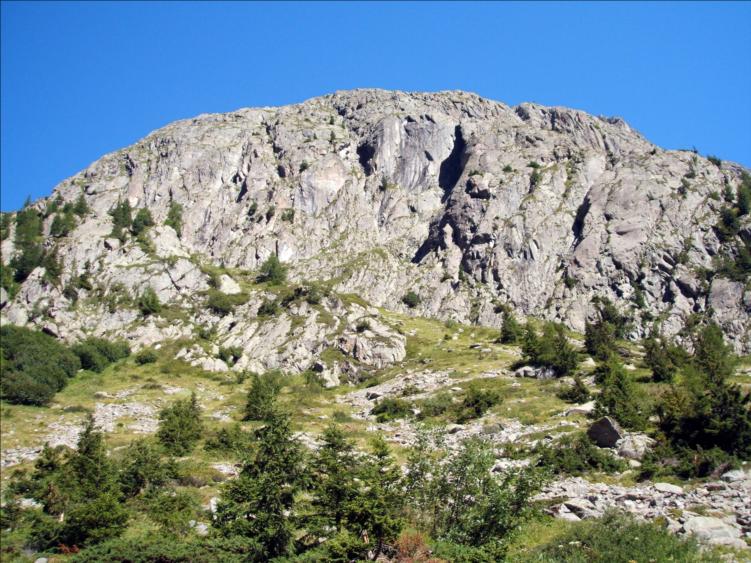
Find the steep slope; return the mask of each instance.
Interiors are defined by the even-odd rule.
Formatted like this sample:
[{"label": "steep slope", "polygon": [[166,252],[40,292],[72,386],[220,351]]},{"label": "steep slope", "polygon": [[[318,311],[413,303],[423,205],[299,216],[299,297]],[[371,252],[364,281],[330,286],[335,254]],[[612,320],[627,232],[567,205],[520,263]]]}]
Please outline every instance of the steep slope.
[{"label": "steep slope", "polygon": [[[353,334],[358,314],[337,301],[322,304],[326,317],[349,319],[327,334],[305,310],[285,311],[280,319],[256,321],[259,306],[271,296],[266,287],[254,287],[248,274],[274,253],[289,267],[293,281],[320,280],[338,294],[356,293],[375,305],[404,311],[403,296],[413,290],[419,297],[416,314],[500,326],[500,304],[507,303],[526,314],[561,320],[577,330],[583,329],[593,295],[607,296],[634,317],[633,337],[643,336],[658,319],[665,334],[676,335],[694,313],[709,313],[722,327],[738,351],[750,351],[749,320],[751,294],[743,280],[714,275],[717,257],[732,257],[751,237],[749,215],[739,218],[738,234],[722,241],[717,232],[724,190],[734,191],[741,182],[742,168],[729,162],[718,165],[688,151],[666,151],[652,145],[621,120],[593,117],[579,111],[525,104],[513,108],[460,91],[428,94],[360,90],[338,93],[279,108],[246,109],[222,115],[205,115],[166,126],[130,147],[108,155],[56,187],[52,197],[33,205],[42,212],[57,198],[73,203],[82,192],[91,210],[67,236],[48,237],[55,213],[44,221],[45,246],[56,249],[63,268],[59,284],[45,282],[42,268],[35,270],[2,308],[3,322],[32,323],[72,340],[85,333],[120,334],[142,343],[189,335],[199,326],[215,326],[221,344],[241,346],[247,355],[237,365],[304,370],[326,348],[352,355],[357,345],[339,340]],[[112,238],[111,209],[126,199],[133,208],[149,208],[157,225],[140,237]],[[230,274],[251,300],[223,317],[206,309],[206,299],[218,273]],[[145,329],[133,301],[148,287],[152,287],[171,314],[152,315]],[[400,359],[402,345],[384,324],[382,335],[371,338],[386,360]],[[183,211],[179,232],[162,225],[178,204]],[[14,256],[13,227],[1,250],[5,264]],[[93,284],[76,284],[83,273]]]}]

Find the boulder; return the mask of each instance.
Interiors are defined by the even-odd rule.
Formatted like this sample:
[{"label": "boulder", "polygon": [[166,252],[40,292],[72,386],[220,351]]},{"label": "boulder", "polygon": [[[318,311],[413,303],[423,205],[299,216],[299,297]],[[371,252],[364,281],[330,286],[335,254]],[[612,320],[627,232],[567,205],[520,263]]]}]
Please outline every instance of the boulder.
[{"label": "boulder", "polygon": [[610,417],[606,416],[598,420],[591,425],[586,434],[600,447],[614,448],[620,439],[624,438],[625,433],[617,422]]},{"label": "boulder", "polygon": [[226,294],[231,295],[239,294],[242,291],[240,285],[236,281],[226,274],[222,274],[219,279],[219,291]]},{"label": "boulder", "polygon": [[672,495],[683,495],[684,493],[683,489],[679,486],[668,483],[659,482],[654,484],[654,489],[662,493]]},{"label": "boulder", "polygon": [[741,531],[717,518],[704,516],[696,516],[688,519],[683,525],[683,529],[684,533],[695,535],[697,538],[711,544],[742,548],[747,546],[741,538]]},{"label": "boulder", "polygon": [[655,443],[655,440],[641,433],[630,433],[616,443],[618,455],[627,459],[636,460],[641,460]]},{"label": "boulder", "polygon": [[723,474],[721,477],[722,480],[729,483],[733,483],[738,481],[749,480],[751,476],[742,470],[732,470]]},{"label": "boulder", "polygon": [[575,414],[581,414],[586,415],[591,414],[594,410],[596,405],[596,401],[589,401],[589,402],[574,406],[564,411],[564,416],[569,416]]},{"label": "boulder", "polygon": [[599,516],[593,503],[587,499],[581,498],[574,498],[566,501],[563,504],[569,511],[581,519],[592,518]]}]

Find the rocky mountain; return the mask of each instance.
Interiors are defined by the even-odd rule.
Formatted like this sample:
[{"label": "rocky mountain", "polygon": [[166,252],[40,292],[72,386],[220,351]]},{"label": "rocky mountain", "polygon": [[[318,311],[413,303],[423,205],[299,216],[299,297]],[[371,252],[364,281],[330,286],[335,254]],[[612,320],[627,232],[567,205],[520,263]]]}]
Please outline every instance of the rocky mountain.
[{"label": "rocky mountain", "polygon": [[[211,329],[214,350],[185,346],[180,355],[209,370],[283,368],[299,372],[324,359],[319,367],[334,383],[342,372],[364,366],[382,367],[405,356],[405,338],[380,318],[378,307],[500,327],[503,303],[523,314],[562,321],[582,331],[594,296],[607,297],[633,319],[631,338],[645,336],[659,320],[662,333],[676,336],[696,312],[713,317],[738,352],[751,352],[751,291],[742,276],[727,275],[721,264],[734,261],[751,239],[750,215],[737,216],[733,232],[723,234],[717,227],[745,173],[739,165],[707,159],[689,151],[667,151],[652,144],[618,118],[594,117],[576,110],[525,103],[514,107],[462,92],[420,93],[359,90],[336,93],[286,107],[249,109],[179,121],[154,132],[132,146],[107,155],[57,186],[50,197],[31,205],[44,215],[43,246],[59,260],[60,278],[53,284],[42,266],[35,269],[11,294],[2,290],[2,322],[35,325],[71,341],[88,334],[125,336],[137,346],[182,338]],[[147,207],[156,225],[138,235],[113,231],[113,209],[127,201],[135,212]],[[255,271],[276,253],[299,290],[287,295],[255,281]],[[89,211],[63,231],[52,226],[66,203],[73,204],[82,196]],[[162,306],[144,319],[138,304],[150,287]],[[1,247],[4,265],[17,256],[13,223]],[[218,348],[239,350],[231,361],[215,359]],[[281,305],[279,314],[263,315],[265,310]]]}]

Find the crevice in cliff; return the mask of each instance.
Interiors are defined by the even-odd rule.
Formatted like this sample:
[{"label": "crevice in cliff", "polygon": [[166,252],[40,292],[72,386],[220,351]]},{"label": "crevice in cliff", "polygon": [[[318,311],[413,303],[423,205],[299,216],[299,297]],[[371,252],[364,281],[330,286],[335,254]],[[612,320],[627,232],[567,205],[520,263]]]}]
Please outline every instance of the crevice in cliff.
[{"label": "crevice in cliff", "polygon": [[447,158],[440,165],[438,182],[440,187],[444,190],[445,194],[444,199],[452,191],[461,175],[466,160],[465,155],[466,147],[466,143],[461,130],[461,125],[456,125],[454,133],[454,142],[452,150]]}]

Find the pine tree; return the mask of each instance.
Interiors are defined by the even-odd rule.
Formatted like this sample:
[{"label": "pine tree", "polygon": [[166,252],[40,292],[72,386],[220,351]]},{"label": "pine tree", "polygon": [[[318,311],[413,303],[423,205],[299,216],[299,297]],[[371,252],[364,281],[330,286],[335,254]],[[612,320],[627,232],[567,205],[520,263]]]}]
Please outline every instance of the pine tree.
[{"label": "pine tree", "polygon": [[171,202],[167,217],[164,224],[174,229],[177,234],[178,238],[181,238],[181,234],[183,222],[183,208],[179,203]]},{"label": "pine tree", "polygon": [[630,379],[625,370],[617,359],[611,359],[597,367],[596,379],[601,383],[602,390],[597,399],[595,411],[595,416],[610,416],[614,418],[625,427],[634,430],[643,430],[646,423],[646,416],[640,409],[642,401],[635,383]]},{"label": "pine tree", "polygon": [[280,261],[276,254],[271,254],[261,266],[258,278],[257,278],[259,282],[267,282],[272,285],[278,285],[282,284],[286,281],[287,269]]},{"label": "pine tree", "polygon": [[294,439],[290,425],[290,416],[277,410],[268,417],[265,426],[255,431],[256,447],[250,459],[244,466],[238,478],[228,483],[224,488],[215,518],[215,525],[223,536],[245,540],[248,549],[253,549],[250,561],[265,561],[285,555],[289,552],[294,530],[295,496],[301,487],[303,475],[302,452],[299,443]]},{"label": "pine tree", "polygon": [[162,410],[159,416],[160,420],[157,437],[167,451],[175,455],[185,455],[191,452],[202,435],[203,431],[203,423],[201,417],[201,410],[194,391],[189,400],[179,400]]},{"label": "pine tree", "polygon": [[314,511],[314,519],[313,528],[325,533],[326,528],[332,527],[337,532],[341,531],[346,521],[350,508],[350,504],[358,493],[359,488],[356,481],[358,463],[352,442],[348,440],[341,428],[331,425],[322,434],[322,443],[310,465],[310,473],[312,488],[311,492],[312,496],[311,504]]},{"label": "pine tree", "polygon": [[281,379],[281,374],[277,371],[271,371],[261,375],[254,373],[251,376],[252,382],[247,397],[245,411],[245,420],[263,421],[276,412],[276,400],[282,386]]},{"label": "pine tree", "polygon": [[153,226],[155,224],[152,216],[148,208],[140,208],[132,222],[131,231],[134,236],[137,236],[143,232],[149,227]]},{"label": "pine tree", "polygon": [[383,437],[378,436],[371,443],[371,452],[362,465],[360,472],[360,478],[364,485],[351,504],[351,520],[359,529],[359,536],[367,539],[367,543],[372,545],[373,559],[377,559],[382,552],[385,543],[394,541],[402,529],[404,523],[401,517],[403,502],[401,473]]},{"label": "pine tree", "polygon": [[523,329],[516,319],[512,311],[508,308],[505,308],[503,315],[503,324],[501,330],[500,341],[505,344],[515,344],[523,337]]}]

